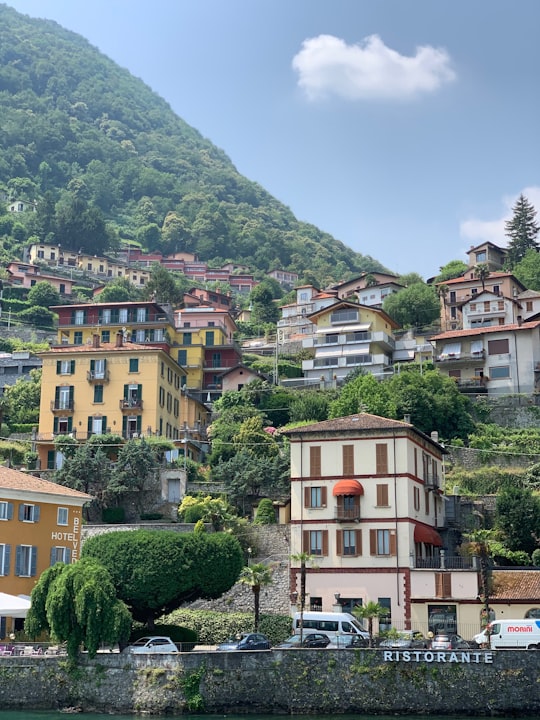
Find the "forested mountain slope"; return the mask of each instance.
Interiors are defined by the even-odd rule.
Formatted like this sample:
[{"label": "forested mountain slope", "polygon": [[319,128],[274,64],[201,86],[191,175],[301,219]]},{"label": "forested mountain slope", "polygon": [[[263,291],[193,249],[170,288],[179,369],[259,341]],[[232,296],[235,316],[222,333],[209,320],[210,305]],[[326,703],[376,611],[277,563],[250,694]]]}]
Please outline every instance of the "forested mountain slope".
[{"label": "forested mountain slope", "polygon": [[92,239],[94,252],[124,239],[135,239],[146,249],[195,251],[202,260],[237,260],[265,272],[279,266],[301,273],[310,269],[320,284],[366,270],[383,269],[379,262],[357,253],[311,225],[297,221],[292,212],[257,184],[241,176],[225,154],[176,115],[167,103],[142,82],[107,58],[80,36],[50,21],[32,19],[0,4],[0,187],[12,198],[38,200],[39,212],[14,232],[0,224],[0,237],[25,242],[31,234],[78,250]]}]

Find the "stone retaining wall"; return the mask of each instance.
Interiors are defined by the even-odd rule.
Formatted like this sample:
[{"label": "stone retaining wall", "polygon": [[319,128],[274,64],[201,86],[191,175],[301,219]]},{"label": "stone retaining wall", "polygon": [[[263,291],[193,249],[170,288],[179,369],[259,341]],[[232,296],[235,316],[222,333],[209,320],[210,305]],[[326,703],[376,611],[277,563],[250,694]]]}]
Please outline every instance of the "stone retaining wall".
[{"label": "stone retaining wall", "polygon": [[0,657],[0,707],[5,710],[55,710],[71,708],[89,712],[166,715],[193,712],[221,713],[344,714],[503,715],[538,716],[540,712],[540,652],[520,651],[434,653],[413,650],[409,654],[378,650],[274,650],[270,651],[218,653],[195,652],[169,656],[130,656],[101,652],[93,661],[83,656],[79,665],[71,667],[66,658]]}]

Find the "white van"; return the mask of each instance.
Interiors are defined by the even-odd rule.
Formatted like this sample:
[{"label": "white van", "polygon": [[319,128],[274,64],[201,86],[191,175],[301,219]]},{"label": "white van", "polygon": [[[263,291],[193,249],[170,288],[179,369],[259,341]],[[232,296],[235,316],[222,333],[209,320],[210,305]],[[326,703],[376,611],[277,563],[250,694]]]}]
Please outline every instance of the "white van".
[{"label": "white van", "polygon": [[[326,634],[330,639],[332,644],[341,647],[347,646],[354,640],[358,641],[361,638],[369,644],[369,634],[355,617],[349,613],[343,613],[333,612],[327,613],[319,611],[305,611],[303,614],[303,629],[304,633],[315,631]],[[301,612],[296,612],[293,618],[293,633],[298,634],[300,631],[300,620]]]},{"label": "white van", "polygon": [[490,623],[486,628],[486,632],[489,636],[490,649],[533,649],[540,650],[540,619],[510,619],[508,620],[496,620]]}]

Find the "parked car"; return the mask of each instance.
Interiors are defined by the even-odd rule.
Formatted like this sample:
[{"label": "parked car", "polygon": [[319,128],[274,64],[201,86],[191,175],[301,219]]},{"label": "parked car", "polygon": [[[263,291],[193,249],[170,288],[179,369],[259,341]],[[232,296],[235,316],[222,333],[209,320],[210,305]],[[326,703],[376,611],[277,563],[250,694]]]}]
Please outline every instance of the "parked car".
[{"label": "parked car", "polygon": [[427,647],[428,643],[425,637],[418,631],[410,630],[400,631],[400,636],[396,638],[388,638],[382,641],[379,645],[380,648],[389,649],[387,648],[398,649],[423,649]]},{"label": "parked car", "polygon": [[335,640],[331,642],[328,646],[329,649],[344,649],[367,648],[370,646],[369,635],[365,634],[352,635],[348,634],[346,635],[336,636]]},{"label": "parked car", "polygon": [[161,636],[146,636],[140,638],[123,650],[125,653],[136,654],[151,654],[174,653],[178,652],[177,646],[169,637]]},{"label": "parked car", "polygon": [[457,634],[438,634],[433,639],[431,645],[431,649],[436,650],[445,650],[468,649],[470,648],[470,644]]},{"label": "parked car", "polygon": [[330,643],[330,639],[326,634],[320,633],[308,633],[303,635],[302,641],[300,635],[294,635],[290,637],[285,641],[274,647],[279,649],[292,648],[326,648]]},{"label": "parked car", "polygon": [[485,629],[473,637],[473,642],[476,646],[481,647],[489,647],[490,642],[489,635]]},{"label": "parked car", "polygon": [[266,650],[270,649],[270,643],[267,637],[260,633],[244,633],[234,639],[230,639],[217,646],[217,651],[255,650]]}]

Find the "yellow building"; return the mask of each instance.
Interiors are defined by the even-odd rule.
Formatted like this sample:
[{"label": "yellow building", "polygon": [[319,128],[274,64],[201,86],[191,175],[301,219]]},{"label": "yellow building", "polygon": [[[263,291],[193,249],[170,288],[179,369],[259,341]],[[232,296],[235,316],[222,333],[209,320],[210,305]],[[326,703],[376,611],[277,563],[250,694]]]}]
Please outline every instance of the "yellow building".
[{"label": "yellow building", "polygon": [[59,459],[55,454],[54,439],[57,435],[69,434],[82,441],[95,434],[113,433],[129,439],[143,435],[157,435],[174,440],[181,439],[184,434],[183,422],[188,419],[188,413],[181,413],[180,405],[183,400],[181,392],[185,372],[173,358],[168,343],[143,343],[125,342],[122,332],[117,332],[115,343],[102,343],[99,334],[94,333],[90,344],[57,346],[41,354],[43,366],[39,430],[37,441],[41,468],[56,469]]},{"label": "yellow building", "polygon": [[[92,499],[89,495],[0,465],[0,591],[12,595],[29,595],[42,572],[48,567],[60,561],[69,563],[79,559],[83,505]],[[0,639],[16,628],[12,619],[0,618]]]}]

